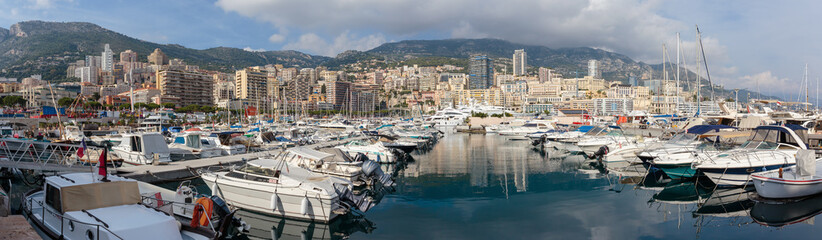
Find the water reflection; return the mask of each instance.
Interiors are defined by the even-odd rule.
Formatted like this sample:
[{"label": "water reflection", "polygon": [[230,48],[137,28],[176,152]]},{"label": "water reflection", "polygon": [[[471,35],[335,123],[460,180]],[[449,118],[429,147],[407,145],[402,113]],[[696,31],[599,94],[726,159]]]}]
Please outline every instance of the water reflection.
[{"label": "water reflection", "polygon": [[750,216],[758,223],[766,226],[781,227],[802,222],[813,224],[815,216],[822,212],[822,195],[817,195],[809,198],[798,200],[783,200],[779,201],[769,200],[763,200],[754,204],[750,211]]},{"label": "water reflection", "polygon": [[341,216],[329,223],[308,222],[277,217],[248,211],[240,210],[235,214],[251,226],[251,230],[243,236],[249,239],[312,239],[321,240],[346,239],[352,234],[358,232],[369,233],[374,230],[374,223],[362,217],[355,216],[351,215]]}]

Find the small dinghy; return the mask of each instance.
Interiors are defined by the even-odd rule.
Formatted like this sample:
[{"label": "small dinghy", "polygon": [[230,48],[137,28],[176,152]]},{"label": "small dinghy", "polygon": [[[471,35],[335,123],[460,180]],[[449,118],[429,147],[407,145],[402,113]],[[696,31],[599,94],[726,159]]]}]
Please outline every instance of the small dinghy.
[{"label": "small dinghy", "polygon": [[796,165],[784,168],[752,174],[751,177],[754,183],[757,193],[762,197],[769,198],[793,198],[814,195],[822,192],[822,168],[818,167],[822,163],[822,159],[814,159],[815,155],[814,150],[800,150],[796,155]]}]

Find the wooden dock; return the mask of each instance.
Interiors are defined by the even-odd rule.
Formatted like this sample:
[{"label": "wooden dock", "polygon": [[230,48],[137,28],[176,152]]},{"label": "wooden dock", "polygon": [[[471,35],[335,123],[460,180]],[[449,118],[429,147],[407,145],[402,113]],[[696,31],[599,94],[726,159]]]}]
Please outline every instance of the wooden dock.
[{"label": "wooden dock", "polygon": [[[261,157],[274,156],[283,150],[267,151],[218,157],[192,160],[178,161],[163,165],[147,165],[123,167],[117,169],[117,175],[141,181],[152,183],[157,183],[183,180],[188,179],[195,178],[199,175],[197,171],[203,169],[214,169],[239,164],[245,161],[256,159]],[[369,137],[364,136],[335,141],[319,143],[305,146],[317,149],[332,147],[345,144],[351,141],[367,139]]]}]

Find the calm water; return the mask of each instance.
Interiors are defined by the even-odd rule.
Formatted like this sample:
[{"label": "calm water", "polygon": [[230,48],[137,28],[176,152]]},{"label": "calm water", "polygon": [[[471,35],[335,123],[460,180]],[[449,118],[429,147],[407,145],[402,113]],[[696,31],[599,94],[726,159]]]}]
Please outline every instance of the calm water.
[{"label": "calm water", "polygon": [[[244,212],[238,213],[254,227],[247,238],[278,239],[415,239],[730,239],[776,239],[820,236],[822,230],[813,224],[813,216],[822,211],[822,197],[816,197],[797,202],[778,204],[759,203],[748,199],[750,192],[740,189],[721,189],[714,192],[709,183],[693,182],[674,182],[651,175],[645,178],[645,168],[613,164],[603,168],[596,168],[580,156],[563,156],[557,153],[534,150],[527,141],[510,141],[495,135],[450,134],[444,138],[429,152],[413,154],[415,161],[398,171],[397,184],[394,192],[384,196],[381,203],[366,213],[364,218],[350,217],[328,224],[309,223]],[[174,189],[178,183],[170,183],[163,186]]]}]

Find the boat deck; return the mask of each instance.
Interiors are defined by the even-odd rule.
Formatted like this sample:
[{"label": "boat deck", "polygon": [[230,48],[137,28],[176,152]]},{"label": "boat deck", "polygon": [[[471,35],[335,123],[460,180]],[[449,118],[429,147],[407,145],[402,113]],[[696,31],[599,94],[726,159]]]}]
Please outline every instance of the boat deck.
[{"label": "boat deck", "polygon": [[[281,150],[266,151],[226,156],[191,160],[177,161],[162,165],[147,165],[123,167],[117,169],[117,175],[141,181],[152,183],[157,183],[182,180],[198,177],[197,170],[204,169],[226,167],[245,161],[278,154]],[[341,140],[319,143],[305,146],[314,149],[319,149],[342,145],[351,141],[362,140],[368,138],[368,136],[364,136]]]}]

